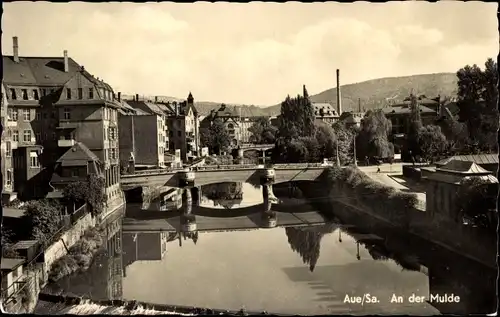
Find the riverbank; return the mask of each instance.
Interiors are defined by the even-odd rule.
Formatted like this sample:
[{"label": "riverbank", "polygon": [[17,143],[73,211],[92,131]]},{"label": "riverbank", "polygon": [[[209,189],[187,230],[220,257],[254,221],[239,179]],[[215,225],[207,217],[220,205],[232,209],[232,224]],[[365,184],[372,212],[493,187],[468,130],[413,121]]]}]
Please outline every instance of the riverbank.
[{"label": "riverbank", "polygon": [[418,196],[414,193],[404,192],[376,181],[372,179],[360,170],[352,167],[340,169],[334,166],[324,171],[315,184],[302,185],[301,189],[307,197],[314,200],[321,199],[334,202],[338,202],[356,209],[388,223],[406,232],[411,233],[463,255],[473,259],[489,267],[496,267],[496,257],[495,238],[472,228],[465,227],[440,215],[430,214],[420,209]]}]

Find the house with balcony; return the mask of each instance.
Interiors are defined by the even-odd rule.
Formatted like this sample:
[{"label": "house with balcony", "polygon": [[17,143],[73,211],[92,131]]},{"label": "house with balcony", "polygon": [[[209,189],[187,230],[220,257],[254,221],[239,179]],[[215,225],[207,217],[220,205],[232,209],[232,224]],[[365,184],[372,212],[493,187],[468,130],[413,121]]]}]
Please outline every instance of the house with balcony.
[{"label": "house with balcony", "polygon": [[107,182],[106,187],[108,192],[115,192],[119,187],[118,126],[118,110],[120,106],[110,85],[92,75],[82,66],[68,56],[68,52],[64,51],[62,57],[21,57],[19,53],[18,38],[14,37],[13,56],[3,56],[4,72],[3,88],[7,97],[7,120],[9,143],[5,148],[11,151],[13,171],[13,190],[26,198],[43,197],[48,189],[55,163],[64,153],[78,142],[82,143],[102,161]]},{"label": "house with balcony", "polygon": [[250,133],[248,130],[253,124],[253,120],[250,118],[245,118],[241,117],[239,110],[236,106],[232,107],[228,106],[222,103],[218,110],[212,110],[203,120],[200,124],[200,129],[209,129],[213,122],[217,119],[221,119],[230,137],[230,145],[233,149],[245,143],[250,143]]},{"label": "house with balcony", "polygon": [[132,109],[132,112],[126,114],[124,113],[119,115],[119,121],[120,141],[119,145],[120,155],[120,164],[122,170],[128,170],[130,164],[134,164],[134,168],[160,168],[165,167],[165,154],[169,148],[169,140],[167,136],[168,130],[165,113],[161,110],[157,104],[151,102],[140,100],[137,95],[133,100],[123,101],[123,109]]},{"label": "house with balcony", "polygon": [[195,105],[194,97],[190,91],[187,100],[180,102],[160,102],[158,105],[167,116],[167,120],[169,144],[169,153],[173,154],[177,150],[181,150],[181,157],[183,161],[188,161],[200,156],[201,147],[200,142],[200,132],[199,134],[200,124],[199,115]]}]

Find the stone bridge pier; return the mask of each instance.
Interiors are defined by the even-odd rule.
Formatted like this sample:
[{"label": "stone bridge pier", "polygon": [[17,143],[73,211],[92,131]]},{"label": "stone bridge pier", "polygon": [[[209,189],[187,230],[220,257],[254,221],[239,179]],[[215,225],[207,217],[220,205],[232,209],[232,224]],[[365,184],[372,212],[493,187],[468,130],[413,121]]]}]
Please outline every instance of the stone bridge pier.
[{"label": "stone bridge pier", "polygon": [[276,227],[277,223],[277,217],[276,212],[272,211],[273,196],[275,199],[272,189],[272,184],[263,184],[262,187],[264,206],[261,217],[263,223],[262,224],[263,227],[270,228]]}]

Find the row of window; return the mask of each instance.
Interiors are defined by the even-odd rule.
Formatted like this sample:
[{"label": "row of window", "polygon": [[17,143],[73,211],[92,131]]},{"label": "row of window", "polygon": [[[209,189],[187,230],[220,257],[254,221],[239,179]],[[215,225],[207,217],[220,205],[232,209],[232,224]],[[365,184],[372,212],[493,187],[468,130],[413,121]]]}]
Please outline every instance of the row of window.
[{"label": "row of window", "polygon": [[[11,140],[15,142],[19,142],[20,138],[18,130],[8,130],[8,136]],[[23,130],[23,142],[30,142],[35,141],[31,138],[33,137],[32,130],[26,129],[27,130]],[[40,133],[36,133],[35,136],[36,136],[36,140],[42,140],[42,134]],[[56,133],[52,131],[52,139],[56,141]],[[43,140],[47,140],[47,133],[43,133]]]},{"label": "row of window", "polygon": [[108,140],[108,136],[110,141],[116,141],[118,136],[117,129],[116,127],[108,127],[107,131],[105,128],[104,133],[104,140]]},{"label": "row of window", "polygon": [[[29,90],[24,88],[20,90],[20,96],[22,100],[40,100],[39,89],[33,89]],[[89,87],[86,91],[87,93],[85,97],[83,88],[76,88],[76,99],[81,100],[87,97],[86,99],[94,99],[94,87]],[[104,98],[104,99],[111,100],[113,99],[113,93],[107,90],[101,89],[101,92]],[[10,95],[12,100],[18,100],[18,89],[14,88],[10,88]],[[42,93],[42,97],[46,96],[51,93],[55,92],[56,89],[54,88],[47,89],[47,88],[40,89]],[[71,88],[66,88],[66,99],[69,100],[73,99],[72,90]]]},{"label": "row of window", "polygon": [[[174,136],[174,132],[171,130],[169,130],[169,136],[172,137]],[[177,136],[180,137],[182,136],[182,131],[178,130],[177,132]]]},{"label": "row of window", "polygon": [[[40,161],[39,163],[38,153],[35,151],[30,151],[30,167],[32,168],[36,168],[40,167]],[[11,157],[12,155],[12,153],[11,142],[6,142],[6,157]],[[16,161],[14,163],[16,168],[17,168],[20,162]]]},{"label": "row of window", "polygon": [[[14,122],[18,121],[19,117],[19,109],[12,108],[8,108],[8,121]],[[28,122],[32,121],[32,114],[31,109],[22,109],[22,115],[23,121]],[[42,120],[42,113],[40,112],[36,112],[36,120]],[[67,111],[65,110],[64,116],[68,118],[68,120],[70,116],[69,112],[69,108]],[[51,112],[51,118],[55,118],[56,116],[55,110]],[[47,119],[48,115],[46,111],[43,114],[43,119]]]},{"label": "row of window", "polygon": [[[84,99],[84,92],[83,88],[77,88],[77,99],[80,100]],[[88,99],[94,99],[94,88],[90,87],[87,91],[87,95]],[[67,100],[71,100],[72,98],[72,89],[70,88],[66,88],[66,98]]]}]

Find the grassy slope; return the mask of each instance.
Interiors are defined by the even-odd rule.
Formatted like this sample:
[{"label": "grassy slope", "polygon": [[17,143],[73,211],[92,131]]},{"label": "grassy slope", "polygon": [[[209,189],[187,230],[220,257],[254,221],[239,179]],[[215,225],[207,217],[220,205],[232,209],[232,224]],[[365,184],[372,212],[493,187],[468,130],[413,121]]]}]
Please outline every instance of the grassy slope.
[{"label": "grassy slope", "polygon": [[[376,79],[354,84],[345,85],[341,86],[343,111],[358,110],[358,98],[361,98],[361,107],[367,110],[382,107],[388,104],[390,98],[400,102],[409,95],[412,89],[417,94],[423,94],[432,98],[439,94],[442,96],[452,96],[456,95],[457,89],[457,76],[453,73],[438,73],[434,74],[429,74],[400,77],[395,77]],[[280,114],[280,105],[268,107],[249,106],[243,105],[241,109],[242,116],[271,116]],[[329,102],[336,105],[336,88],[332,88],[310,97],[313,102]],[[211,109],[216,109],[220,106],[221,102],[212,102],[196,101],[196,106],[202,116],[209,113]],[[176,98],[163,96],[159,98],[164,98],[170,100],[180,100]],[[233,107],[235,105],[227,103]],[[296,94],[291,92],[290,95]]]}]

